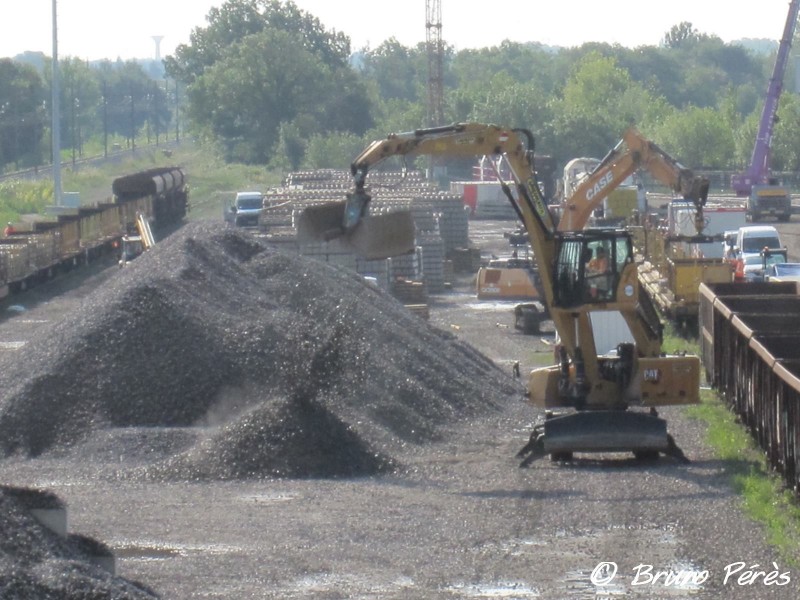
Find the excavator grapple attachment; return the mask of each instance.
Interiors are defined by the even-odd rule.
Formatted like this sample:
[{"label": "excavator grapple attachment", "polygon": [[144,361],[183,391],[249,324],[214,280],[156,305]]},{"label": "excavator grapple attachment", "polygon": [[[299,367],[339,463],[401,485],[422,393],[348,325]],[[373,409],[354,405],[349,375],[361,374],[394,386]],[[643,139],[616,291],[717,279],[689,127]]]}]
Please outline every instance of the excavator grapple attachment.
[{"label": "excavator grapple attachment", "polygon": [[535,460],[549,454],[553,459],[570,458],[574,452],[598,453],[603,452],[632,452],[637,458],[654,457],[661,453],[674,457],[683,462],[689,462],[667,432],[666,421],[651,413],[634,412],[625,410],[587,410],[550,417],[535,427],[529,442],[518,454],[518,458],[525,458],[520,466],[526,466]]},{"label": "excavator grapple attachment", "polygon": [[337,244],[343,249],[353,252],[364,258],[376,260],[406,254],[413,251],[415,247],[415,234],[413,218],[409,211],[400,211],[381,214],[370,214],[354,219],[354,225],[347,225],[346,217],[349,206],[347,202],[341,201],[308,207],[301,212],[296,223],[298,241],[302,244],[329,242]]}]

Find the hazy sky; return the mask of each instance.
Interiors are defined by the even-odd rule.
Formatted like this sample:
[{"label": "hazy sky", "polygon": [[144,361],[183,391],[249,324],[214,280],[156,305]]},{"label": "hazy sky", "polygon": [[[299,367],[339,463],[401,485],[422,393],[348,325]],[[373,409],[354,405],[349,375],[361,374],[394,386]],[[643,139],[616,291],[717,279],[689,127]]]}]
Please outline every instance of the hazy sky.
[{"label": "hazy sky", "polygon": [[[657,45],[671,27],[683,21],[691,22],[699,32],[716,35],[726,41],[743,38],[764,38],[779,40],[783,32],[789,5],[789,0],[761,0],[755,4],[725,0],[673,0],[658,2],[638,0],[511,0],[496,3],[483,0],[441,0],[443,40],[459,49],[494,46],[506,39],[520,42],[535,41],[551,45],[574,46],[587,41],[618,43],[626,46]],[[161,46],[161,56],[169,55],[180,43],[188,43],[191,30],[206,25],[205,17],[210,7],[223,5],[223,0],[57,0],[59,33],[58,42],[59,55],[89,59],[146,58],[155,56],[154,35],[164,36]],[[343,32],[351,38],[353,50],[369,45],[373,48],[392,36],[408,47],[426,39],[425,0],[295,0],[295,4],[319,18],[326,28]],[[52,0],[0,0],[0,57],[9,57],[27,50],[52,54]]]}]

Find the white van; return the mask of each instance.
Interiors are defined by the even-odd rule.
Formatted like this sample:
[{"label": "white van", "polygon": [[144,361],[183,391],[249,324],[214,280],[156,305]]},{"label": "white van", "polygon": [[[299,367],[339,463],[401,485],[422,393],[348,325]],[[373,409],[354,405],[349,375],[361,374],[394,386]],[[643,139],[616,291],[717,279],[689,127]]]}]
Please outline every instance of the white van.
[{"label": "white van", "polygon": [[263,193],[256,191],[244,191],[237,193],[234,200],[227,208],[224,215],[225,220],[238,227],[252,226],[254,227],[258,225],[260,216],[263,206]]},{"label": "white van", "polygon": [[739,228],[737,236],[736,246],[735,250],[738,258],[744,258],[751,254],[759,255],[764,248],[775,249],[780,249],[783,247],[777,229],[773,226],[754,225]]}]

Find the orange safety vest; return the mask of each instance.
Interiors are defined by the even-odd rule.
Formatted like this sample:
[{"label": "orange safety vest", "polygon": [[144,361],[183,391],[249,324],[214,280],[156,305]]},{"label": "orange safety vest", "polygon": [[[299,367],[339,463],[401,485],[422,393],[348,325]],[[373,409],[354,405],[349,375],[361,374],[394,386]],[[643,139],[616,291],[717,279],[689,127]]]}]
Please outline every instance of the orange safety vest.
[{"label": "orange safety vest", "polygon": [[744,260],[740,258],[735,261],[734,268],[734,281],[744,281]]}]

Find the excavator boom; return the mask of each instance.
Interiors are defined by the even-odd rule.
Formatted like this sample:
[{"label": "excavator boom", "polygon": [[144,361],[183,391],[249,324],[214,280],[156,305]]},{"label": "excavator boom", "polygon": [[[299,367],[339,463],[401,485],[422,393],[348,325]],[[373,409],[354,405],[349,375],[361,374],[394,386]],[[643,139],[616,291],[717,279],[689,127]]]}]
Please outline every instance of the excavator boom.
[{"label": "excavator boom", "polygon": [[573,231],[583,229],[588,222],[594,209],[615,189],[632,174],[641,169],[647,170],[652,176],[694,204],[696,211],[695,226],[699,235],[703,233],[704,223],[702,209],[706,202],[710,183],[707,178],[697,176],[664,151],[659,146],[643,137],[636,128],[632,127],[625,131],[622,138],[618,143],[577,187],[572,195],[567,199],[557,229],[564,231]]}]

